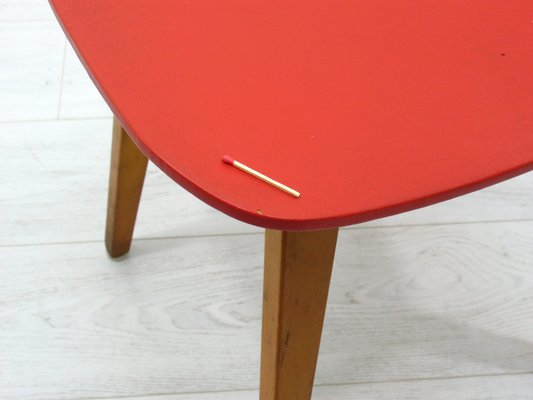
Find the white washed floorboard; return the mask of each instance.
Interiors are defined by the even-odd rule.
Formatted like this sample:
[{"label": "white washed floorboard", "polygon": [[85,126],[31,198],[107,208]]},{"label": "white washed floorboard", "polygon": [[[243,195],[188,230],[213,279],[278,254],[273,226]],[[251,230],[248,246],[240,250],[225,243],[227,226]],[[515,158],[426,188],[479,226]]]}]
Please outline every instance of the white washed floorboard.
[{"label": "white washed floorboard", "polygon": [[0,22],[0,121],[43,119],[51,119],[57,117],[60,92],[60,87],[65,39],[56,21],[49,22]]},{"label": "white washed floorboard", "polygon": [[54,16],[50,6],[46,0],[0,0],[0,21],[49,21],[54,19]]},{"label": "white washed floorboard", "polygon": [[[0,149],[0,213],[3,225],[0,231],[0,245],[93,240],[103,240],[106,207],[110,148],[111,119],[82,121],[60,121],[33,123],[0,124],[0,135],[2,142]],[[152,237],[260,231],[259,229],[239,222],[207,206],[172,181],[150,163],[136,227],[136,237]]]},{"label": "white washed floorboard", "polygon": [[[313,393],[313,400],[451,400],[533,400],[533,375],[527,375],[462,378],[441,380],[431,380],[400,382],[340,385],[336,386],[317,386]],[[155,396],[145,397],[135,397],[136,400],[257,400],[259,395],[258,390],[247,391]],[[134,398],[125,398],[124,400],[134,400]]]},{"label": "white washed floorboard", "polygon": [[[131,254],[119,263],[106,258],[103,243],[110,145],[111,113],[79,62],[63,35],[46,0],[0,0],[0,247],[0,272],[0,400],[70,400],[129,396],[144,400],[257,400],[262,272],[262,235],[235,236],[230,234],[262,232],[259,228],[240,223],[200,202],[150,164],[136,229],[135,238],[155,238],[210,235],[231,236],[135,241]],[[533,371],[533,222],[463,223],[468,222],[533,220],[533,173],[467,196],[419,210],[357,226],[340,235],[317,378],[313,400],[383,399],[533,400],[533,375],[524,373]],[[9,123],[4,121],[46,120],[50,122]],[[53,121],[58,117],[68,119],[90,118],[74,121]],[[498,376],[456,377],[502,373]],[[430,224],[453,224],[446,226],[417,226]],[[65,242],[70,244],[34,245]]]},{"label": "white washed floorboard", "polygon": [[67,44],[67,49],[65,59],[65,66],[63,78],[63,88],[59,116],[63,118],[111,117],[112,113],[93,83],[85,70],[70,44]]},{"label": "white washed floorboard", "polygon": [[[0,245],[102,240],[104,231],[111,135],[111,119],[14,123],[0,123],[0,213],[2,221],[0,232]],[[150,163],[135,232],[135,238],[147,238],[258,232],[260,229],[237,221],[206,205],[187,192]],[[528,174],[469,195],[419,210],[357,226],[358,227],[509,220],[533,219],[533,174]]]},{"label": "white washed floorboard", "polygon": [[[137,241],[131,255],[118,263],[106,258],[102,243],[9,247],[1,248],[0,315],[0,399],[71,399],[257,388],[258,375],[262,273],[262,235]],[[392,228],[343,231],[340,237],[317,376],[317,384],[334,384],[529,372],[533,371],[533,225],[527,222]]]},{"label": "white washed floorboard", "polygon": [[444,202],[420,209],[382,219],[369,222],[360,226],[382,226],[405,225],[436,223],[457,223],[487,221],[533,219],[533,173],[528,173],[490,187]]}]

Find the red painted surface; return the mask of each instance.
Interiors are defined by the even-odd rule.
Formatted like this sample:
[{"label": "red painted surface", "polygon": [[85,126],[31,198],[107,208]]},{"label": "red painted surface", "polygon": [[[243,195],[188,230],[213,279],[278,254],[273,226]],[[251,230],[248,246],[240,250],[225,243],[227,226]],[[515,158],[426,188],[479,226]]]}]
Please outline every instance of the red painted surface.
[{"label": "red painted surface", "polygon": [[[173,179],[208,204],[240,220],[265,227],[290,230],[318,229],[357,223],[417,208],[464,194],[533,169],[533,0],[320,0],[219,0],[197,1],[175,0],[50,0],[61,23],[103,96],[142,150]],[[223,154],[231,154],[234,158],[303,193],[298,200],[221,162]]]}]

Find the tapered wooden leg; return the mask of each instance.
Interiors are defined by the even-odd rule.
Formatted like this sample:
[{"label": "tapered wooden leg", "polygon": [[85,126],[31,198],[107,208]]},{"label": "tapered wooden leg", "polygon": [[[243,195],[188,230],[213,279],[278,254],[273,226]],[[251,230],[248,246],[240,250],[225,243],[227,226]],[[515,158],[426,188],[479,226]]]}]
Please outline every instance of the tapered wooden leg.
[{"label": "tapered wooden leg", "polygon": [[129,137],[115,117],[113,124],[113,132],[111,162],[109,185],[106,233],[105,241],[107,250],[111,257],[118,257],[127,253],[130,248],[134,227],[148,160]]},{"label": "tapered wooden leg", "polygon": [[266,230],[265,239],[265,259],[262,338],[260,400],[309,400],[311,396],[330,281],[338,229],[320,231],[300,232],[289,232]]}]

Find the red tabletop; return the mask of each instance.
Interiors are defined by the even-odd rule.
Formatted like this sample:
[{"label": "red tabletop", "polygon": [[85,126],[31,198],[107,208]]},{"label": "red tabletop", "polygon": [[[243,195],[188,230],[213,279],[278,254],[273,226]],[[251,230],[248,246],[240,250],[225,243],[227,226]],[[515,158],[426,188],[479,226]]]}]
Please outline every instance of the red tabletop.
[{"label": "red tabletop", "polygon": [[[533,169],[533,1],[527,0],[171,0],[50,0],[62,26],[105,99],[142,151],[174,180],[208,204],[240,220],[268,228],[298,230],[326,228],[357,223],[413,209],[464,194]],[[293,197],[221,162],[225,154],[301,192],[300,198]]]}]

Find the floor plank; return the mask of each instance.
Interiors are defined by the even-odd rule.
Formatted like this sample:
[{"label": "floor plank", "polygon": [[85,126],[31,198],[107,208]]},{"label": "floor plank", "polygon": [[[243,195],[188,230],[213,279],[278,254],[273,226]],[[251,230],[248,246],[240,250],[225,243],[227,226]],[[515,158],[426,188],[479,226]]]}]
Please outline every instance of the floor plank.
[{"label": "floor plank", "polygon": [[[400,382],[340,385],[336,386],[320,386],[315,388],[313,395],[313,400],[352,400],[356,399],[373,400],[451,400],[533,400],[533,374],[526,375],[460,378],[441,380],[431,380]],[[155,396],[134,398],[138,400],[258,400],[258,390],[246,391],[193,394]],[[134,399],[123,398],[127,400]]]},{"label": "floor plank", "polygon": [[26,120],[37,119],[51,119],[57,117],[59,100],[65,38],[56,21],[48,22],[0,22],[0,89],[0,121]]},{"label": "floor plank", "polygon": [[[0,209],[4,210],[0,232],[0,245],[102,240],[104,231],[111,133],[111,119],[57,121],[26,123],[0,123],[0,135],[2,142],[0,149]],[[134,238],[147,238],[261,232],[259,228],[241,223],[207,206],[174,183],[150,163],[146,180]],[[533,219],[533,174],[528,174],[475,193],[427,208],[357,226],[361,227]]]},{"label": "floor plank", "polygon": [[63,79],[63,86],[59,116],[61,118],[82,118],[111,117],[112,113],[86,72],[70,44],[68,43],[65,58],[65,65]]},{"label": "floor plank", "polygon": [[[6,247],[0,249],[2,277],[0,289],[0,399],[76,399],[204,391],[252,389],[257,388],[260,331],[262,235],[232,236],[139,241],[130,256],[117,263],[106,258],[103,243]],[[526,222],[368,229],[341,231],[317,376],[317,384],[335,384],[531,372],[533,363],[533,225]]]},{"label": "floor plank", "polygon": [[[0,149],[0,210],[4,210],[0,232],[0,245],[65,242],[103,239],[106,207],[111,138],[111,119],[80,121],[61,121],[30,123],[0,124],[0,135],[2,142]],[[155,237],[259,231],[260,230],[234,220],[204,204],[177,185],[151,164],[148,170],[135,233],[135,237]]]},{"label": "floor plank", "polygon": [[16,21],[50,21],[54,19],[53,13],[47,1],[41,0],[0,0],[0,21],[7,21],[11,22]]},{"label": "floor plank", "polygon": [[[125,398],[147,400],[257,400],[262,273],[262,242],[261,229],[240,223],[203,204],[150,164],[134,238],[183,237],[176,239],[134,241],[132,254],[118,263],[106,258],[103,241],[110,145],[111,114],[62,34],[46,0],[0,0],[0,209],[0,400],[68,400]],[[533,173],[470,195],[424,209],[368,223],[341,232],[319,365],[314,400],[385,399],[533,400],[533,290],[533,217]]]}]

